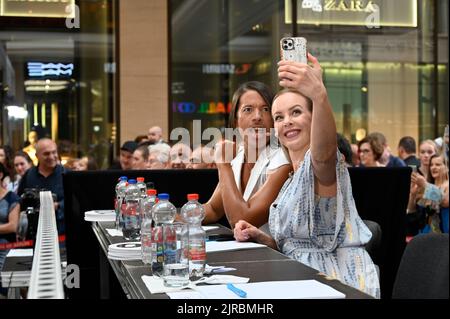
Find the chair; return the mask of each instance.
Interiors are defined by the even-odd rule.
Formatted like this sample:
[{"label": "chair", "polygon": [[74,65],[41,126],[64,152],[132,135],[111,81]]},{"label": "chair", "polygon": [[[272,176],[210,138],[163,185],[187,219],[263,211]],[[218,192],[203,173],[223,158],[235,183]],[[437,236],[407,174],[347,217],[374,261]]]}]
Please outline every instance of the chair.
[{"label": "chair", "polygon": [[376,222],[369,220],[363,220],[363,221],[367,227],[368,227],[372,234],[372,236],[370,240],[365,246],[366,251],[367,251],[372,259],[376,264],[380,262],[379,254],[382,238],[382,231],[380,225]]},{"label": "chair", "polygon": [[430,233],[417,236],[407,245],[403,255],[401,261],[394,284],[392,295],[393,299],[449,299],[449,238],[448,234],[440,234]]}]

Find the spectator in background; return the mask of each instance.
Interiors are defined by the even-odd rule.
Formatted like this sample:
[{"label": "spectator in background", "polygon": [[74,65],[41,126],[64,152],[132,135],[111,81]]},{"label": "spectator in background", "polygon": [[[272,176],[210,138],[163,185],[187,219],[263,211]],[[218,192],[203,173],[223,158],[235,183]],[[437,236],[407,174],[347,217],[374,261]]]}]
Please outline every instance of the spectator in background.
[{"label": "spectator in background", "polygon": [[147,135],[138,135],[135,139],[134,141],[138,144],[140,144],[144,142],[148,141],[148,139]]},{"label": "spectator in background", "polygon": [[419,147],[419,152],[420,166],[418,169],[418,173],[422,175],[425,179],[426,180],[428,179],[428,175],[430,162],[430,157],[439,152],[438,151],[436,144],[431,140],[425,140],[423,141],[422,141]]},{"label": "spectator in background", "polygon": [[0,163],[4,165],[5,168],[8,172],[7,176],[3,176],[5,185],[8,185],[15,182],[15,171],[13,161],[13,156],[14,152],[12,148],[8,145],[2,145],[4,146],[0,146]]},{"label": "spectator in background", "polygon": [[27,144],[23,149],[23,151],[27,153],[32,160],[34,165],[38,165],[38,160],[36,156],[36,150],[35,146],[38,140],[41,136],[39,136],[39,130],[32,128],[28,134]]},{"label": "spectator in background", "polygon": [[88,171],[97,170],[98,168],[97,164],[95,160],[92,156],[84,156],[76,162],[74,169],[76,171]]},{"label": "spectator in background", "polygon": [[352,159],[353,155],[350,143],[349,142],[345,137],[345,136],[339,133],[337,133],[337,145],[339,150],[344,157],[345,163],[346,161],[347,166],[353,166],[353,164]]},{"label": "spectator in background", "polygon": [[15,153],[14,160],[14,166],[16,174],[15,175],[16,177],[14,182],[9,184],[11,186],[8,189],[17,193],[17,191],[20,180],[23,176],[27,170],[34,166],[32,161],[28,154],[23,151],[19,151]]},{"label": "spectator in background", "polygon": [[168,168],[169,164],[170,156],[170,146],[164,143],[160,143],[158,144],[151,145],[148,147],[149,149],[148,169],[164,169]]},{"label": "spectator in background", "polygon": [[419,233],[427,233],[431,232],[440,233],[448,233],[449,229],[449,186],[448,169],[444,161],[444,156],[437,154],[433,154],[430,159],[430,163],[428,175],[428,180],[419,174],[413,172],[411,176],[411,191],[408,206],[408,214],[416,213],[419,220],[423,219],[419,224]]},{"label": "spectator in background", "polygon": [[132,169],[133,158],[133,154],[136,149],[138,146],[137,142],[131,141],[126,141],[122,146],[120,150],[120,152],[119,161],[116,160],[110,167],[109,169],[116,170],[128,170]]},{"label": "spectator in background", "polygon": [[148,146],[143,145],[145,146],[139,146],[133,153],[133,160],[132,169],[135,170],[144,170],[148,169],[148,165],[149,151]]},{"label": "spectator in background", "polygon": [[355,167],[359,167],[360,165],[360,159],[359,148],[357,144],[351,144],[352,156],[352,166]]},{"label": "spectator in background", "polygon": [[65,171],[64,167],[58,163],[57,145],[54,141],[48,138],[41,138],[36,144],[36,154],[39,163],[37,167],[36,166],[29,169],[22,178],[19,184],[18,191],[18,195],[21,196],[27,188],[45,189],[56,195],[55,209],[58,231],[62,235],[65,231],[64,226],[64,201],[63,180],[62,176]]},{"label": "spectator in background", "polygon": [[380,144],[378,139],[376,139],[369,135],[367,136],[359,142],[360,162],[360,167],[384,167],[384,165],[379,162],[380,159],[383,154],[384,150],[383,146]]},{"label": "spectator in background", "polygon": [[188,164],[189,166],[192,151],[189,146],[186,145],[180,142],[174,145],[173,145],[170,151],[170,163],[169,167],[173,169],[185,169]]},{"label": "spectator in background", "polygon": [[69,158],[71,159],[67,159],[64,164],[63,163],[64,168],[71,170],[77,170],[77,168],[79,164],[80,159],[78,158]]},{"label": "spectator in background", "polygon": [[381,133],[379,132],[374,132],[368,135],[370,136],[370,137],[377,140],[379,144],[383,145],[383,152],[382,156],[378,160],[383,166],[388,167],[404,167],[407,165],[401,159],[392,155],[391,152],[390,148],[388,145],[386,137]]},{"label": "spectator in background", "polygon": [[420,163],[419,159],[416,156],[416,142],[414,138],[410,136],[405,136],[400,139],[398,146],[398,152],[399,158],[403,160],[404,161],[406,165],[420,167]]},{"label": "spectator in background", "polygon": [[162,128],[158,126],[154,126],[149,129],[147,137],[149,141],[153,144],[166,143],[164,144],[168,144],[163,141],[162,134],[163,136],[162,129]]},{"label": "spectator in background", "polygon": [[198,146],[192,153],[190,158],[190,162],[187,166],[186,168],[193,169],[203,169],[216,168],[216,166],[214,160],[214,153],[213,149],[205,146]]},{"label": "spectator in background", "polygon": [[[18,225],[20,208],[19,201],[19,197],[13,192],[7,190],[4,186],[4,178],[7,176],[8,172],[4,166],[4,165],[0,163],[0,244],[5,244],[9,242],[16,242],[16,232]],[[5,260],[7,253],[8,255],[9,250],[0,249],[0,271],[2,270]],[[0,295],[6,295],[7,291],[1,287],[1,280],[0,283]]]}]

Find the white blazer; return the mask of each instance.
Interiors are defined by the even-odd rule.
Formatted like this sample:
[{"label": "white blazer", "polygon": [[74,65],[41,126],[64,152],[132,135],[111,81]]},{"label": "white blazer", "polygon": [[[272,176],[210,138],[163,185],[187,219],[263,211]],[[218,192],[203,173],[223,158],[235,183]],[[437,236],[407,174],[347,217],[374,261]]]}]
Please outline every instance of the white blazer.
[{"label": "white blazer", "polygon": [[[283,165],[289,164],[289,162],[281,148],[272,148],[268,145],[260,154],[252,170],[251,171],[249,179],[243,194],[243,198],[246,202],[253,194],[257,192],[267,179],[269,172],[278,168]],[[234,174],[235,181],[239,190],[242,192],[241,187],[241,176],[242,166],[244,162],[244,147],[240,145],[237,155],[231,162],[232,170]]]}]

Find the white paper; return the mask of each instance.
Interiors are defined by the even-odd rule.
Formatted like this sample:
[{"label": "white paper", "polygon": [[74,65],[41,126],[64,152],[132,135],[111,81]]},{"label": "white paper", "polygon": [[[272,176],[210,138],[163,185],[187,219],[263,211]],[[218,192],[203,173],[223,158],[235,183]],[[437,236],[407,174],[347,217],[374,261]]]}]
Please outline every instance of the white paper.
[{"label": "white paper", "polygon": [[148,290],[149,290],[151,294],[160,293],[164,293],[180,291],[184,289],[191,288],[193,285],[190,283],[188,286],[176,288],[168,287],[164,286],[164,283],[162,278],[155,276],[148,276],[144,275],[141,277]]},{"label": "white paper", "polygon": [[164,286],[163,278],[155,276],[149,276],[143,275],[141,278],[151,294],[160,293],[165,293],[178,292],[187,289],[198,290],[199,288],[198,283],[205,283],[209,284],[220,283],[235,283],[233,284],[241,283],[245,283],[249,281],[249,278],[229,275],[214,275],[210,277],[203,277],[199,280],[192,282],[191,280],[187,286],[174,288]]},{"label": "white paper", "polygon": [[29,249],[12,249],[8,252],[7,257],[32,257],[33,255],[33,249],[31,248]]},{"label": "white paper", "polygon": [[233,283],[231,284],[247,283],[250,279],[246,277],[242,277],[231,275],[214,275],[207,277],[205,276],[191,283],[198,285],[197,284],[201,283],[210,284],[224,284]]},{"label": "white paper", "polygon": [[212,252],[227,251],[240,250],[247,249],[251,249],[263,247],[267,247],[265,245],[251,242],[247,242],[227,241],[207,241],[206,244],[206,253]]},{"label": "white paper", "polygon": [[202,226],[202,227],[205,232],[208,231],[216,229],[219,229],[219,226]]},{"label": "white paper", "polygon": [[197,291],[189,290],[183,290],[185,291],[173,292],[168,292],[167,295],[168,295],[170,299],[205,299],[205,298],[202,294]]},{"label": "white paper", "polygon": [[203,298],[206,299],[267,299],[340,299],[345,298],[345,294],[342,293],[329,286],[314,280],[301,280],[297,281],[276,281],[240,284],[235,284],[236,287],[246,292],[248,297],[242,298],[238,296],[230,290],[224,285],[197,286],[196,291],[192,292],[185,291],[181,296],[178,292],[168,294],[171,299],[177,299],[181,298],[190,299],[194,298],[199,299]]},{"label": "white paper", "polygon": [[106,230],[110,236],[115,237],[123,237],[123,232],[121,230],[113,229],[106,229]]}]

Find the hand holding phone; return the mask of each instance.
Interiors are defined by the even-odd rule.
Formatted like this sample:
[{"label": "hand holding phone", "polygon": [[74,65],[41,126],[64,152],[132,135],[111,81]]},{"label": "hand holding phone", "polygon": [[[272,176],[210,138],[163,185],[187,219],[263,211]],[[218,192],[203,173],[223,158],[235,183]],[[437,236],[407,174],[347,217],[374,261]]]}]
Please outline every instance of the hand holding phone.
[{"label": "hand holding phone", "polygon": [[281,60],[286,60],[304,63],[307,64],[307,50],[306,48],[307,44],[307,40],[302,37],[285,37],[280,40],[281,56]]}]

